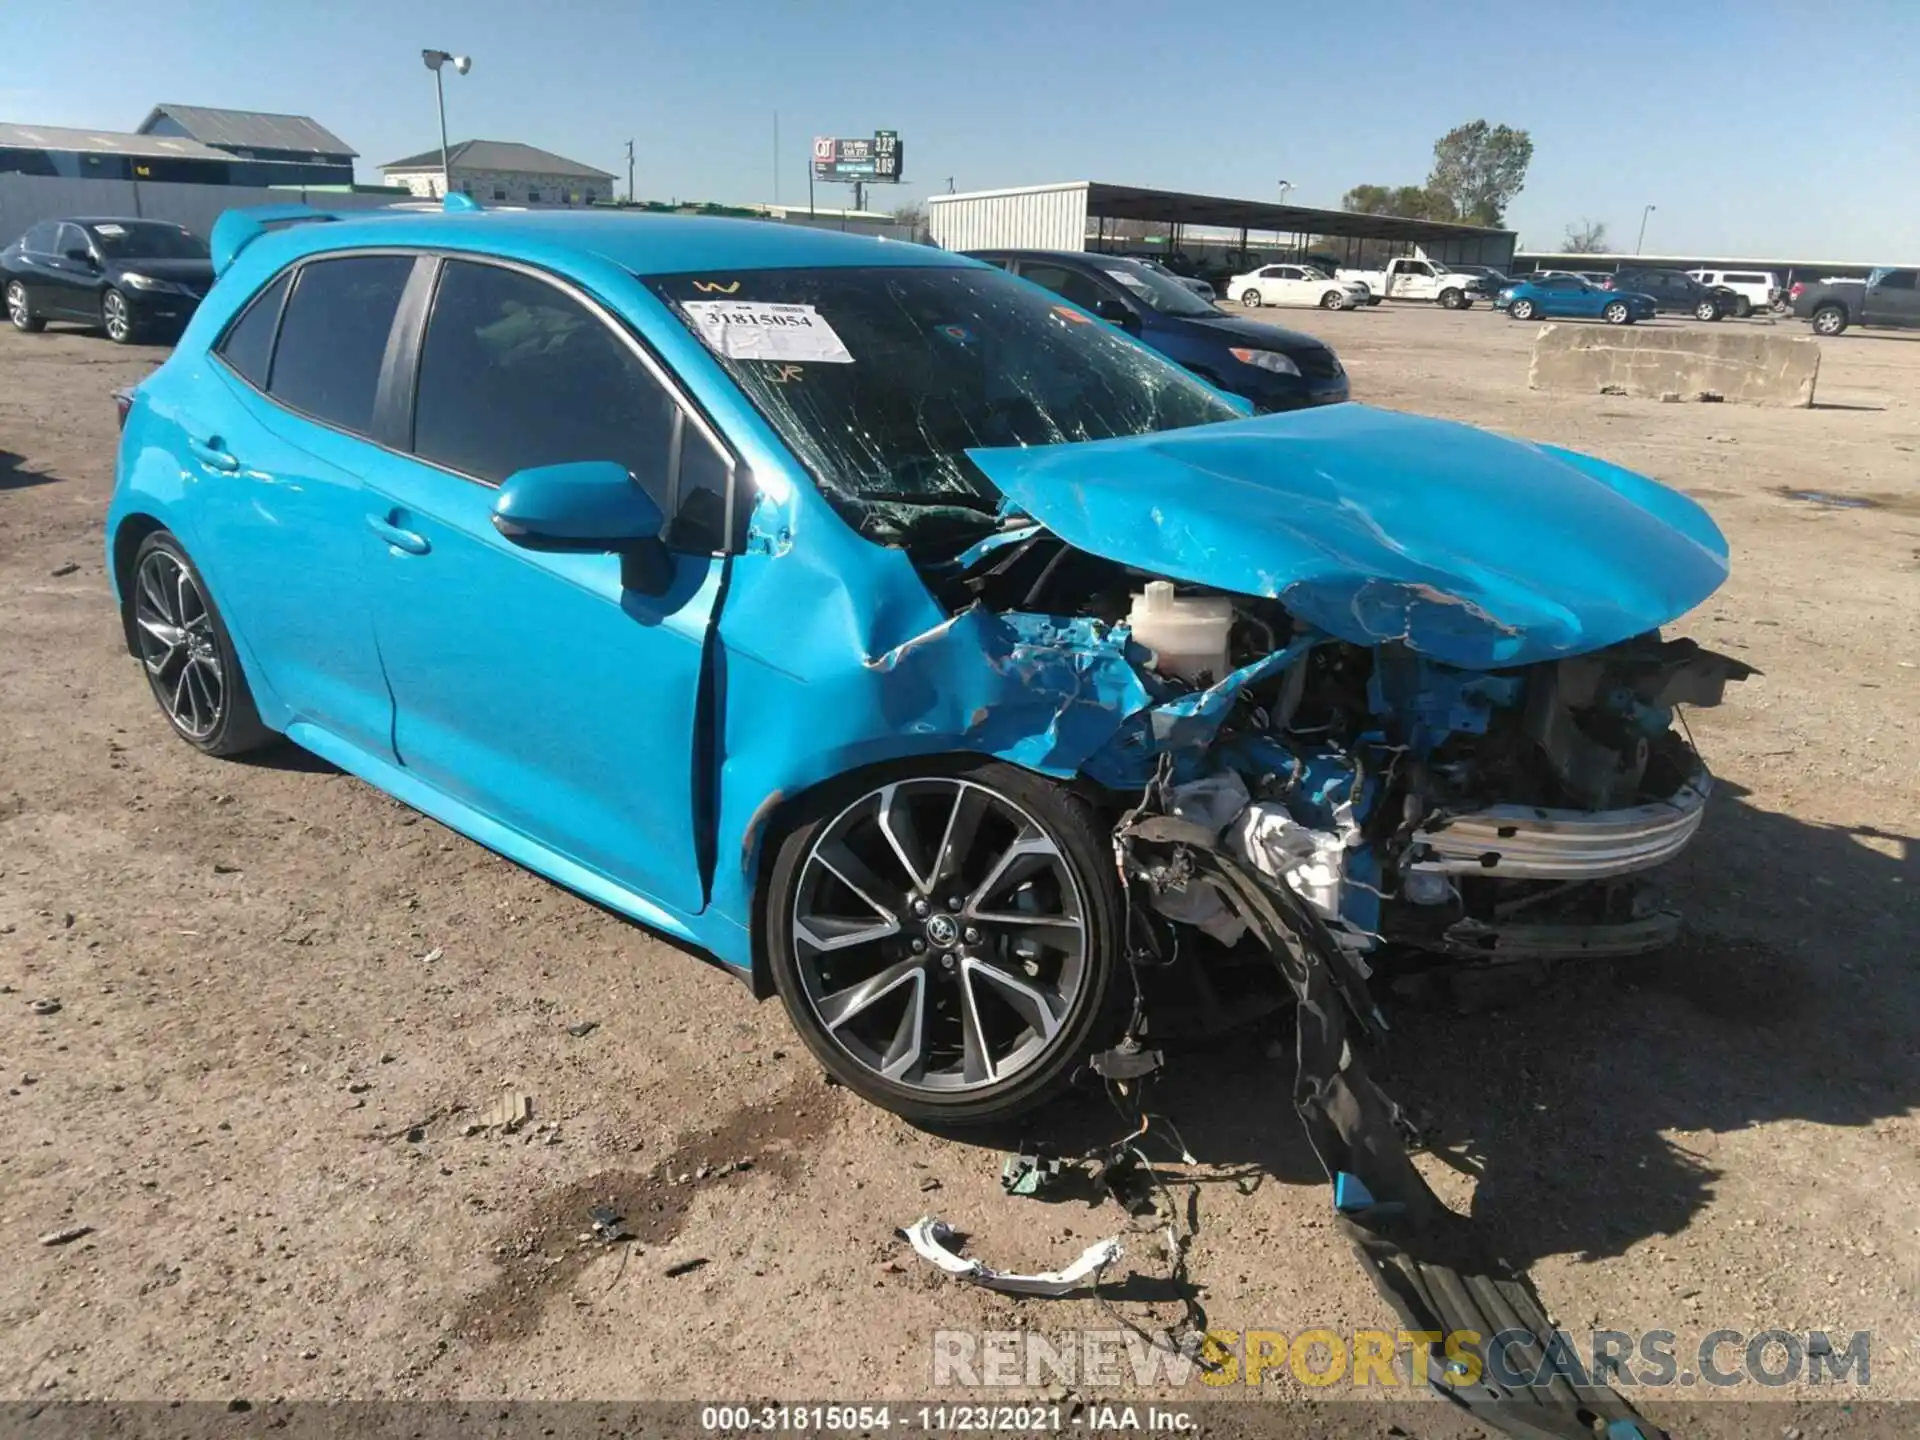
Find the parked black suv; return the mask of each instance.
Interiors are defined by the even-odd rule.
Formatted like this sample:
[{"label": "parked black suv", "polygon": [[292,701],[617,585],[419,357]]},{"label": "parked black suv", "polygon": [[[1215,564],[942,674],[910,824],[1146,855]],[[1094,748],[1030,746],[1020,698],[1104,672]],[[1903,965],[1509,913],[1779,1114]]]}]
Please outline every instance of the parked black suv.
[{"label": "parked black suv", "polygon": [[115,343],[128,344],[156,331],[177,332],[192,315],[214,281],[207,243],[181,225],[146,219],[78,218],[40,222],[0,253],[0,280],[9,320],[18,331],[36,332],[49,320],[68,320],[99,327]]},{"label": "parked black suv", "polygon": [[1716,321],[1739,310],[1740,296],[1726,287],[1710,287],[1677,270],[1622,266],[1614,277],[1610,288],[1643,294],[1654,300],[1658,312],[1687,314],[1704,321]]}]

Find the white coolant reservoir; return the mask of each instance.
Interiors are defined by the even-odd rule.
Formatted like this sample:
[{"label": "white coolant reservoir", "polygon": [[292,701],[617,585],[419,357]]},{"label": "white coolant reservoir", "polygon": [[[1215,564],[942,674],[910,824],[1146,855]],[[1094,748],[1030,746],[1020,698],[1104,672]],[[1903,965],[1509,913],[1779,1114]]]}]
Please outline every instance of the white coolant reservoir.
[{"label": "white coolant reservoir", "polygon": [[1153,581],[1134,597],[1129,617],[1133,639],[1155,652],[1154,670],[1198,684],[1220,680],[1229,672],[1229,634],[1234,618],[1233,600],[1224,596],[1177,596],[1172,582]]}]

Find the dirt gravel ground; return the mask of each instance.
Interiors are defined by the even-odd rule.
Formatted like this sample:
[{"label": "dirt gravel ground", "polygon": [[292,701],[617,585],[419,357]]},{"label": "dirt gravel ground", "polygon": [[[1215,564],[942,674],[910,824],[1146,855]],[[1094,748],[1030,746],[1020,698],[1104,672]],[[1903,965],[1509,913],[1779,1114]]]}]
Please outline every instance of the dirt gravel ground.
[{"label": "dirt gravel ground", "polygon": [[[1118,1210],[1008,1200],[997,1183],[1003,1136],[928,1135],[825,1084],[772,1001],[296,751],[241,765],[203,759],[169,736],[119,638],[100,553],[116,436],[109,393],[164,358],[80,334],[0,335],[0,1091],[0,1398],[181,1397],[859,1398],[928,1395],[935,1330],[1112,1328],[1092,1301],[1015,1302],[928,1275],[891,1232],[929,1210],[971,1233],[976,1252],[1007,1268],[1052,1268],[1122,1223]],[[1920,1044],[1920,668],[1920,341],[1861,334],[1826,343],[1817,410],[1537,396],[1525,388],[1531,328],[1491,315],[1387,307],[1362,313],[1265,312],[1336,346],[1359,398],[1593,451],[1696,495],[1729,534],[1732,581],[1679,628],[1763,671],[1690,724],[1721,781],[1703,836],[1672,875],[1691,928],[1669,954],[1577,970],[1488,1014],[1400,1008],[1378,1074],[1440,1137],[1428,1173],[1532,1274],[1563,1326],[1678,1331],[1682,1348],[1710,1330],[1872,1331],[1870,1397],[1920,1398]],[[1291,1069],[1257,1029],[1178,1054],[1157,1099],[1201,1162],[1191,1272],[1215,1329],[1376,1328],[1392,1321],[1329,1224],[1327,1188],[1288,1108]],[[1112,1137],[1105,1103],[1070,1098],[1027,1131],[1071,1149]],[[505,1091],[533,1097],[533,1121],[516,1135],[466,1132]],[[587,1238],[589,1205],[619,1208],[639,1243],[607,1248]],[[1143,1280],[1120,1308],[1145,1325],[1179,1317]],[[1462,1433],[1432,1405],[1411,1433]],[[1276,1378],[1259,1394],[1303,1397],[1297,1380]],[[1158,1272],[1148,1243],[1127,1263]]]}]

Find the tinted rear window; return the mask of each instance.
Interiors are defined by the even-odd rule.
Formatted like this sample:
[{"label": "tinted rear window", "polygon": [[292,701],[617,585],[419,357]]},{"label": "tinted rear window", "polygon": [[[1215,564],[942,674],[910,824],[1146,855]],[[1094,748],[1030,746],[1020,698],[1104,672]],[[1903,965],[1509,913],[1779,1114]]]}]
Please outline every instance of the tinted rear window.
[{"label": "tinted rear window", "polygon": [[414,261],[408,256],[378,255],[313,261],[302,268],[285,307],[268,390],[276,399],[315,418],[361,434],[370,431],[382,362],[391,324]]},{"label": "tinted rear window", "polygon": [[284,298],[289,285],[289,275],[283,274],[253,300],[229,330],[217,351],[229,367],[257,388],[266,389],[274,338]]}]

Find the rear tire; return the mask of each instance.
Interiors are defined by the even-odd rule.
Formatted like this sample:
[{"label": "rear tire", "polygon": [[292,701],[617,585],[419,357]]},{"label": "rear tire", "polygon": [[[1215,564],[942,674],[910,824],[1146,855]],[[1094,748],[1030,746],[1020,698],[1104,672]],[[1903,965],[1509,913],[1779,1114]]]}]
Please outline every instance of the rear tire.
[{"label": "rear tire", "polygon": [[158,530],[143,539],[121,584],[126,628],[155,699],[177,735],[195,748],[214,757],[235,756],[274,744],[278,738],[260,719],[226,625],[194,564],[171,532]]},{"label": "rear tire", "polygon": [[1261,293],[1258,289],[1250,287],[1241,292],[1239,299],[1241,305],[1248,308],[1258,308],[1264,303]]},{"label": "rear tire", "polygon": [[800,823],[784,838],[772,863],[762,918],[772,979],[802,1040],[832,1075],[877,1105],[916,1121],[952,1124],[996,1122],[1038,1106],[1065,1086],[1095,1047],[1111,1042],[1122,1024],[1122,908],[1109,835],[1082,802],[1055,783],[1000,761],[958,757],[899,763],[832,781],[809,799]]},{"label": "rear tire", "polygon": [[38,333],[44,330],[46,321],[35,314],[32,307],[30,294],[20,281],[12,281],[7,284],[5,292],[6,306],[9,320],[16,330],[26,333]]},{"label": "rear tire", "polygon": [[116,344],[127,345],[135,343],[138,337],[138,327],[130,304],[125,295],[116,288],[109,287],[100,295],[101,326],[108,339]]},{"label": "rear tire", "polygon": [[1848,328],[1849,318],[1844,308],[1838,304],[1821,305],[1810,317],[1812,328],[1816,334],[1829,337],[1838,336]]}]

